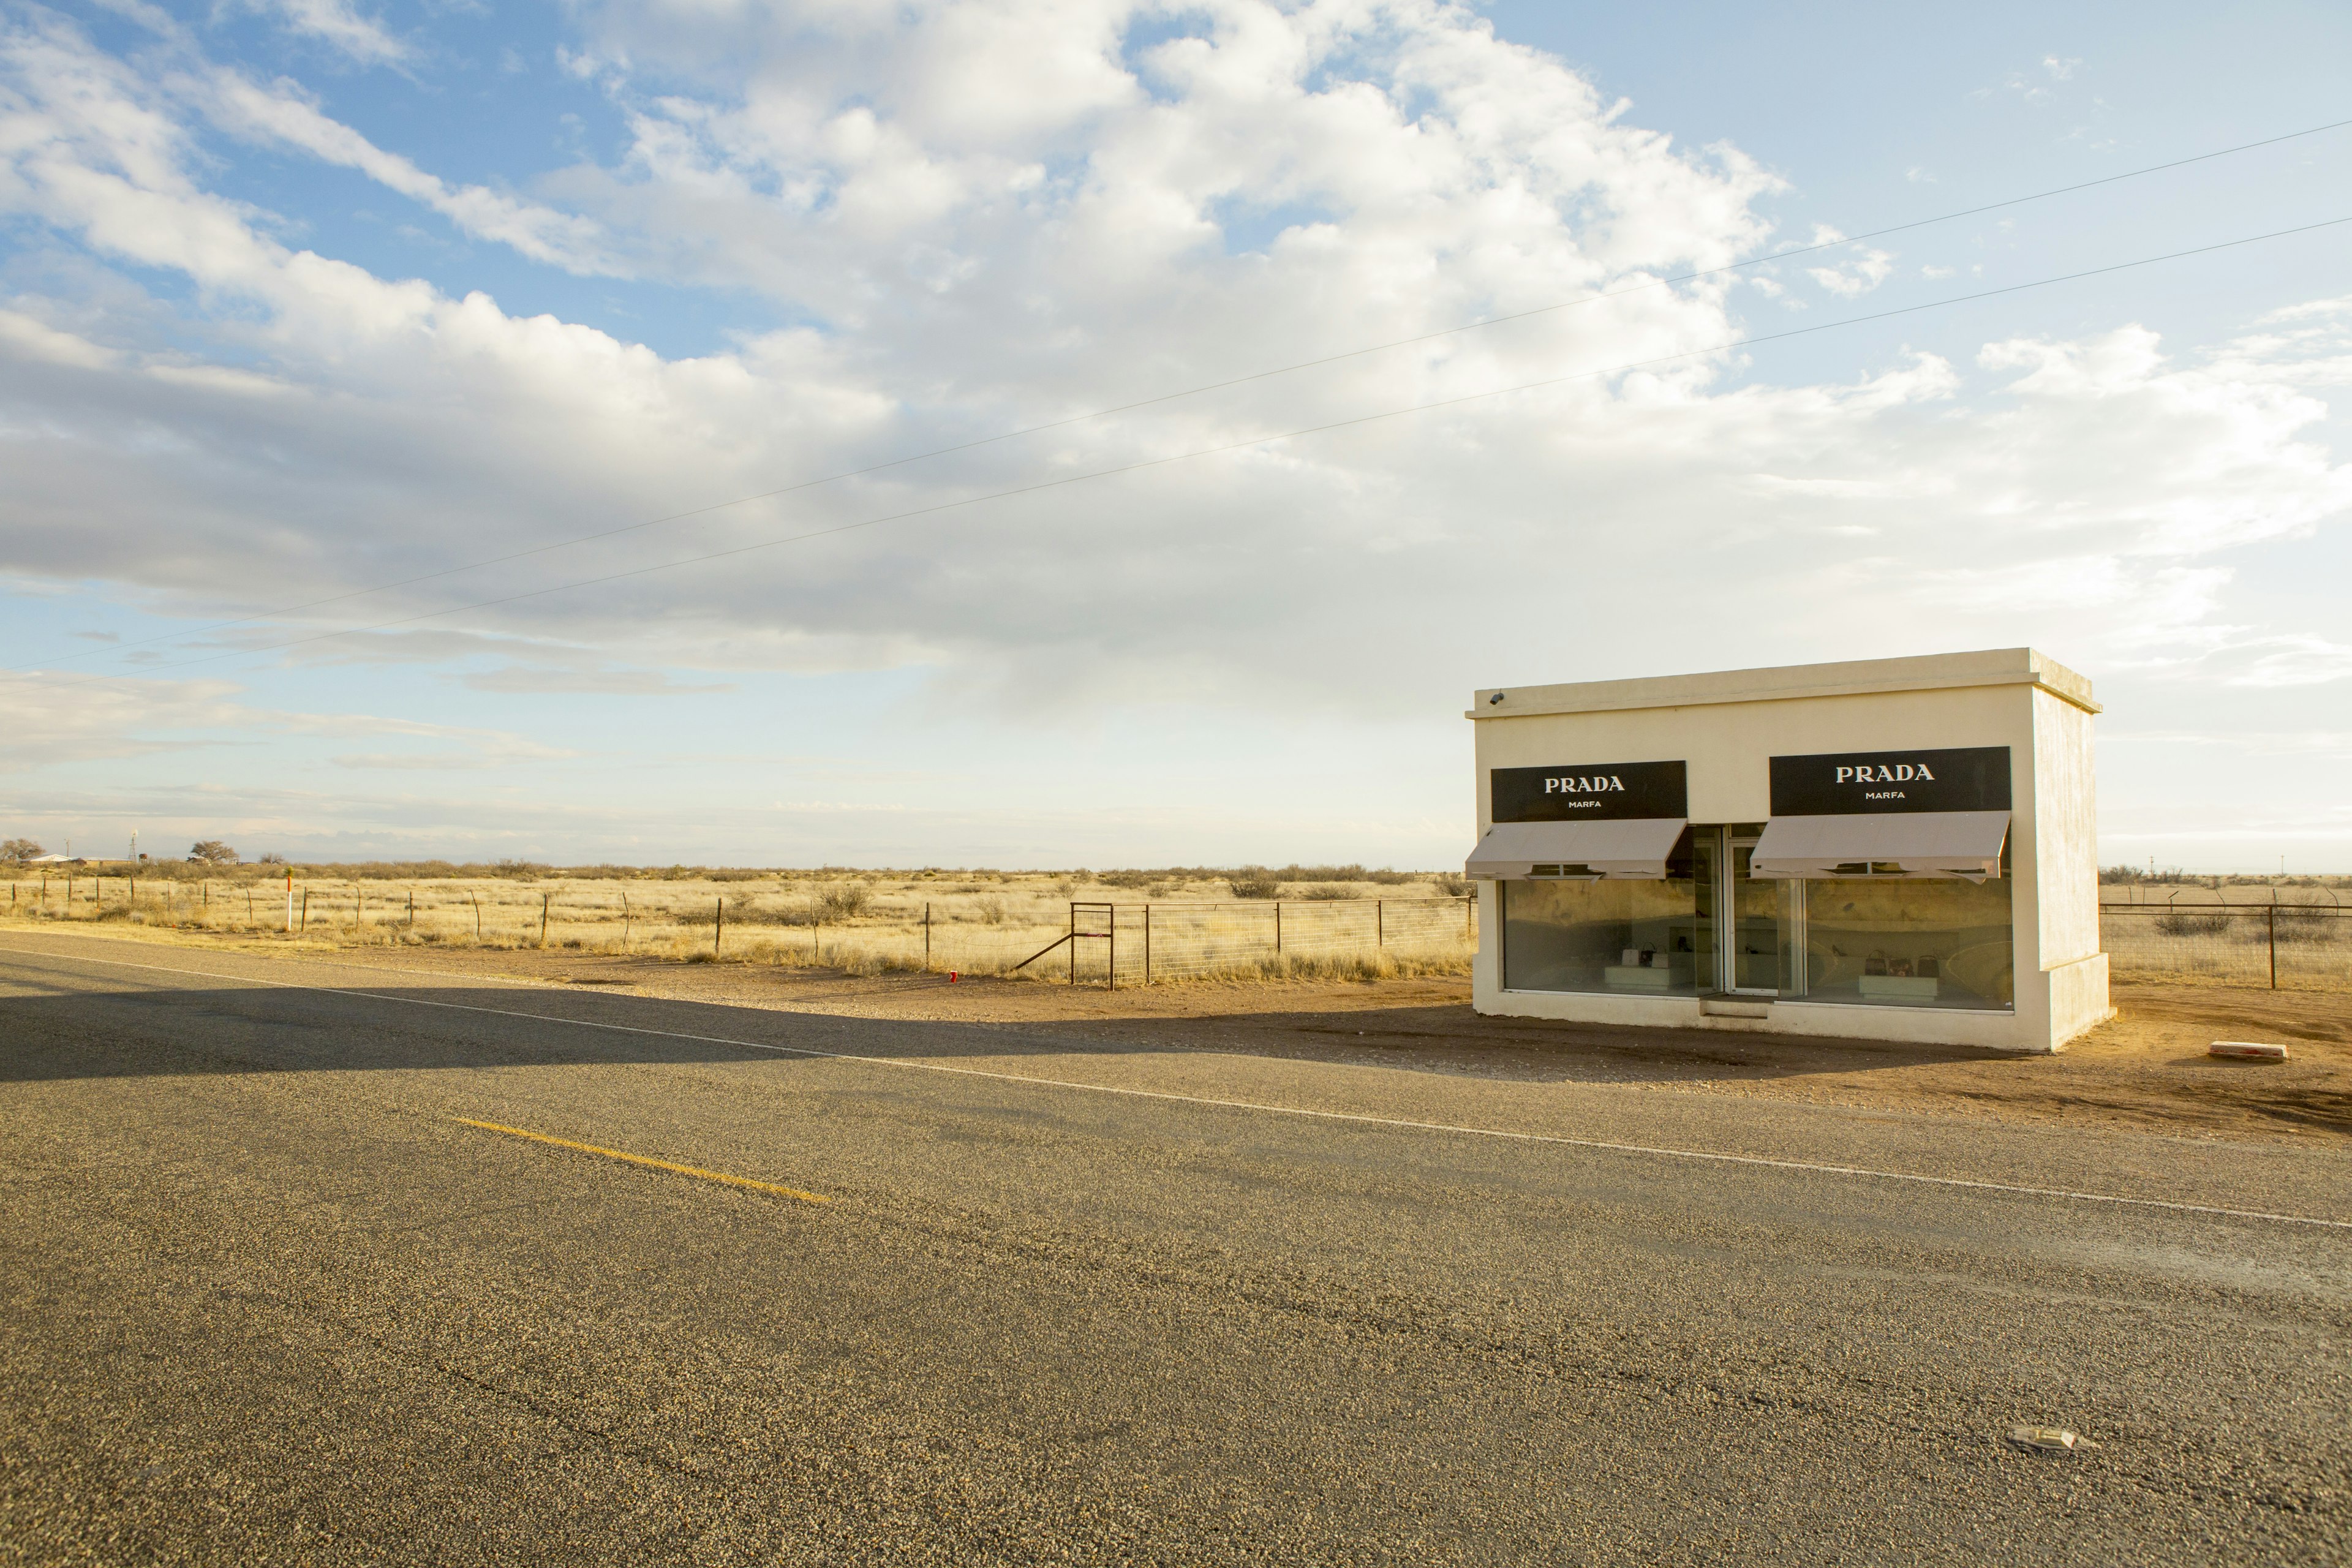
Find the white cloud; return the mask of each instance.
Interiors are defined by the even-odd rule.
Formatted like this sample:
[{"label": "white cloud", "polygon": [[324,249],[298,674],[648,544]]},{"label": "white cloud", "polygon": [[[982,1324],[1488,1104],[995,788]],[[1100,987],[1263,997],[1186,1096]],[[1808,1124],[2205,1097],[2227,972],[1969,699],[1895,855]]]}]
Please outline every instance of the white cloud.
[{"label": "white cloud", "polygon": [[537,746],[502,752],[460,750],[335,754],[330,761],[338,768],[373,772],[444,771],[482,771],[500,768],[520,760],[538,761],[566,757],[577,754],[564,750]]},{"label": "white cloud", "polygon": [[2209,374],[2220,379],[2243,380],[2261,375],[2264,372],[2290,384],[2307,389],[2352,384],[2352,297],[2316,300],[2268,313],[2253,324],[2253,330],[2219,347],[2206,361]]},{"label": "white cloud", "polygon": [[343,0],[247,0],[248,7],[270,15],[290,31],[322,41],[360,65],[394,65],[412,58],[412,49],[387,31],[380,22],[363,15]]},{"label": "white cloud", "polygon": [[0,310],[0,351],[9,357],[88,370],[110,369],[121,362],[121,354],[16,310]]},{"label": "white cloud", "polygon": [[[1839,298],[1856,298],[1874,289],[1892,274],[1895,254],[1866,246],[1824,266],[1808,268],[1808,273],[1822,288]],[[1815,246],[1832,245],[1844,238],[1837,229],[1817,225],[1811,243]]]},{"label": "white cloud", "polygon": [[[2039,104],[2050,101],[2054,95],[2053,88],[2045,83],[2066,83],[2079,72],[2083,61],[2079,58],[2049,55],[2042,59],[2039,74],[2027,70],[2012,71],[2006,80],[2007,89],[2030,103]],[[1980,99],[1989,95],[1990,89],[1980,89],[1970,96]],[[2074,135],[2085,134],[2079,127]]]},{"label": "white cloud", "polygon": [[328,117],[284,82],[269,91],[230,71],[218,71],[209,78],[206,107],[216,124],[248,140],[267,140],[300,150],[328,163],[357,170],[392,190],[436,211],[470,235],[510,246],[530,258],[583,274],[616,274],[625,270],[608,257],[597,224],[478,185],[451,186],[404,157],[383,151],[349,127]]},{"label": "white cloud", "polygon": [[2248,644],[2242,651],[2254,654],[2250,663],[2229,679],[2231,685],[2264,688],[2300,687],[2323,684],[2352,677],[2352,646],[2315,636],[2264,637]]},{"label": "white cloud", "polygon": [[2244,361],[2230,373],[2168,362],[2153,331],[2128,327],[2070,343],[2021,340],[1989,345],[1978,358],[1988,370],[2022,372],[2007,384],[2010,395],[2030,400],[2039,441],[2070,444],[2086,458],[2104,450],[2131,468],[2089,469],[2102,482],[2063,506],[2072,526],[2095,527],[2124,542],[2128,552],[2146,557],[2198,555],[2259,541],[2303,533],[2352,505],[2352,469],[2335,463],[2325,447],[2294,439],[2296,432],[2325,418],[2326,405],[2294,388],[2289,374],[2249,375]]},{"label": "white cloud", "polygon": [[734,682],[683,682],[664,671],[604,668],[550,668],[509,664],[488,670],[467,672],[460,678],[465,686],[475,690],[510,693],[622,696],[665,696],[698,693],[723,693],[738,689]]},{"label": "white cloud", "polygon": [[238,684],[222,679],[103,679],[82,676],[0,671],[0,710],[8,713],[13,744],[0,754],[0,769],[21,772],[33,767],[248,744],[257,733],[295,738],[389,737],[438,743],[439,752],[385,752],[373,765],[412,767],[419,757],[462,759],[467,766],[494,766],[573,754],[509,731],[360,713],[310,713],[254,707],[240,700]]},{"label": "white cloud", "polygon": [[220,681],[134,682],[100,681],[79,686],[13,672],[0,672],[0,710],[7,712],[13,744],[0,750],[0,770],[19,773],[68,761],[132,757],[205,743],[203,732],[243,726],[256,716],[234,699],[235,687]]}]

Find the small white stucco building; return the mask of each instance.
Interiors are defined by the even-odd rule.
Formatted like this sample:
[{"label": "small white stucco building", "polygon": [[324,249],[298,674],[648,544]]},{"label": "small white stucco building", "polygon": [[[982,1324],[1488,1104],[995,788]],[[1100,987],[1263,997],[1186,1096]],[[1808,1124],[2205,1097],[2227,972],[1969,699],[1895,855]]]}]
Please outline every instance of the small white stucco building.
[{"label": "small white stucco building", "polygon": [[2091,687],[2085,679],[2030,648],[1479,691],[1474,707],[1479,839],[1465,869],[1477,881],[1482,940],[1474,967],[1474,1004],[1481,1013],[1598,1022],[1808,1034],[2049,1051],[2109,1016],[2107,963],[2099,947]]}]

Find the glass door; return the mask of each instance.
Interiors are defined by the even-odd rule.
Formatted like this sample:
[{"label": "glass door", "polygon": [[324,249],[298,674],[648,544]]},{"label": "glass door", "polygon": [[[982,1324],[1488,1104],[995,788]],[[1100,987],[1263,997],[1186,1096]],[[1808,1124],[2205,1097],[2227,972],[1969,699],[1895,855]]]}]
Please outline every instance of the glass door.
[{"label": "glass door", "polygon": [[1744,994],[1776,994],[1781,990],[1782,919],[1782,884],[1776,880],[1757,880],[1750,877],[1750,863],[1757,838],[1753,830],[1734,829],[1729,840],[1728,872],[1726,903],[1729,912],[1727,945],[1728,991]]},{"label": "glass door", "polygon": [[1693,963],[1696,984],[1703,992],[1725,988],[1720,965],[1720,912],[1723,906],[1722,839],[1720,827],[1694,826],[1691,831],[1693,870],[1696,908],[1693,942],[1695,950]]}]

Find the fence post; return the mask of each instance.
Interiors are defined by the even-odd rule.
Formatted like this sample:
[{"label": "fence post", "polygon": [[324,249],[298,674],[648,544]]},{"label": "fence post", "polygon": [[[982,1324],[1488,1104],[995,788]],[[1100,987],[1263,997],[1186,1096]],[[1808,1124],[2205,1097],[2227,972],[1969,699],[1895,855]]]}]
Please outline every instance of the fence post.
[{"label": "fence post", "polygon": [[542,951],[546,946],[551,893],[542,890],[542,918],[541,936],[539,946]]},{"label": "fence post", "polygon": [[715,901],[714,944],[714,958],[719,954],[723,937],[724,906],[723,896],[716,896]]},{"label": "fence post", "polygon": [[627,950],[630,937],[631,910],[627,895],[625,889],[622,893],[624,904],[624,936],[622,947],[625,953]]},{"label": "fence post", "polygon": [[2268,931],[2270,988],[2277,989],[2276,920],[2277,907],[2274,891],[2273,898],[2268,912]]},{"label": "fence post", "polygon": [[1376,900],[1376,951],[1384,947],[1384,900]]},{"label": "fence post", "polygon": [[923,926],[924,953],[924,973],[931,972],[932,963],[931,903],[927,900],[924,904]]},{"label": "fence post", "polygon": [[1115,992],[1117,987],[1116,953],[1117,906],[1114,902],[1109,908],[1109,918],[1107,924],[1108,934],[1109,990]]},{"label": "fence post", "polygon": [[300,922],[299,931],[301,934],[307,934],[307,907],[310,889],[306,887],[301,890],[300,910]]},{"label": "fence post", "polygon": [[478,896],[470,889],[467,895],[476,915],[478,946],[481,944],[483,938],[482,917]]},{"label": "fence post", "polygon": [[1283,952],[1282,903],[1278,899],[1274,901],[1275,940],[1275,949],[1277,958]]},{"label": "fence post", "polygon": [[1151,982],[1151,905],[1148,900],[1144,907],[1144,965],[1143,983],[1147,987]]},{"label": "fence post", "polygon": [[1075,900],[1071,900],[1068,910],[1068,931],[1070,939],[1066,943],[1068,962],[1068,984],[1075,987],[1075,957],[1076,950],[1075,937]]}]

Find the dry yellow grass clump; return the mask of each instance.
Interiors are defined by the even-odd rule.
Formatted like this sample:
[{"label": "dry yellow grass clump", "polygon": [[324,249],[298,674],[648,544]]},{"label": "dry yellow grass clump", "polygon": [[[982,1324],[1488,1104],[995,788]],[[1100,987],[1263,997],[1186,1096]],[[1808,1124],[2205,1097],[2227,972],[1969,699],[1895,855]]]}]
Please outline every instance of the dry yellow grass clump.
[{"label": "dry yellow grass clump", "polygon": [[1265,870],[1083,873],[592,868],[560,870],[539,866],[457,867],[438,864],[278,867],[156,866],[129,877],[121,868],[16,868],[5,917],[19,921],[117,922],[325,946],[438,945],[563,949],[689,962],[792,964],[866,974],[922,969],[1102,981],[1115,969],[1119,984],[1200,978],[1370,978],[1466,973],[1475,941],[1475,915],[1458,879],[1320,868],[1297,879]]}]

